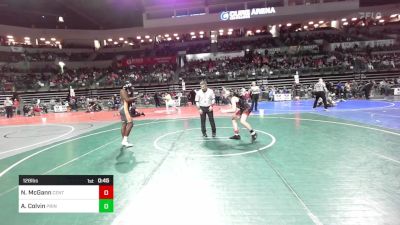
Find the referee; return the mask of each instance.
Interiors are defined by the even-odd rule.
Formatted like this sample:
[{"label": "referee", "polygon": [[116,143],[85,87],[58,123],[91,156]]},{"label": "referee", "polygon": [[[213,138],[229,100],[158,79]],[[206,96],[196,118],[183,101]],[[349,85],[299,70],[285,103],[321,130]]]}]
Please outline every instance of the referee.
[{"label": "referee", "polygon": [[213,106],[215,103],[215,95],[212,89],[207,88],[207,83],[204,81],[200,82],[201,90],[197,91],[195,99],[196,105],[199,111],[201,119],[201,129],[203,136],[203,137],[207,137],[205,122],[206,122],[206,115],[208,115],[210,123],[212,130],[212,137],[216,137],[216,128],[214,120],[213,111]]},{"label": "referee", "polygon": [[259,96],[261,91],[260,90],[259,86],[256,86],[256,82],[252,82],[252,85],[250,89],[251,99],[251,110],[252,112],[255,107],[255,111],[257,111],[258,105]]},{"label": "referee", "polygon": [[326,112],[327,110],[327,104],[325,92],[326,94],[328,91],[326,87],[325,83],[324,83],[322,78],[319,78],[319,80],[314,86],[314,93],[316,97],[314,103],[313,108],[316,108],[319,98],[322,98],[325,110]]}]

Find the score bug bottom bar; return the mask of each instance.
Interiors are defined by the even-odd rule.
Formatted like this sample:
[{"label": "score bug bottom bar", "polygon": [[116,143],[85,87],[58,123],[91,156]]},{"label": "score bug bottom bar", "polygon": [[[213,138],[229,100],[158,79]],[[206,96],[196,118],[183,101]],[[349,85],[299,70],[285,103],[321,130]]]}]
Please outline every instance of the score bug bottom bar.
[{"label": "score bug bottom bar", "polygon": [[99,213],[99,200],[19,200],[19,212],[22,213]]}]

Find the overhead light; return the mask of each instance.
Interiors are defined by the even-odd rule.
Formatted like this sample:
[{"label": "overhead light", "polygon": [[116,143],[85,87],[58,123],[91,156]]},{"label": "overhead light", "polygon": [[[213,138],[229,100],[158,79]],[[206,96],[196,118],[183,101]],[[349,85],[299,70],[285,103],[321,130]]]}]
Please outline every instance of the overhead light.
[{"label": "overhead light", "polygon": [[346,26],[348,25],[348,22],[344,22],[343,25]]},{"label": "overhead light", "polygon": [[8,39],[12,39],[15,38],[11,35],[8,35],[7,37]]},{"label": "overhead light", "polygon": [[117,45],[119,43],[115,41],[114,44]]},{"label": "overhead light", "polygon": [[232,35],[232,32],[229,32],[226,34],[231,35]]},{"label": "overhead light", "polygon": [[132,42],[128,44],[130,45],[135,45],[132,43]]},{"label": "overhead light", "polygon": [[308,26],[305,26],[302,28],[307,29],[308,29]]},{"label": "overhead light", "polygon": [[316,28],[319,27],[319,24],[314,24],[315,29]]},{"label": "overhead light", "polygon": [[378,21],[381,23],[386,22],[384,21],[386,20],[382,19]]},{"label": "overhead light", "polygon": [[393,14],[389,16],[391,17],[389,18],[393,18],[398,16],[398,14]]},{"label": "overhead light", "polygon": [[282,27],[282,24],[279,24],[279,27]]},{"label": "overhead light", "polygon": [[56,41],[56,38],[51,38],[51,41]]},{"label": "overhead light", "polygon": [[291,23],[286,23],[288,24],[285,26],[290,27],[293,25]]},{"label": "overhead light", "polygon": [[154,40],[150,39],[149,38],[149,42],[152,42]]},{"label": "overhead light", "polygon": [[325,22],[321,20],[320,22],[319,20],[319,24],[323,24]]},{"label": "overhead light", "polygon": [[169,34],[165,34],[164,37],[168,38],[169,36]]},{"label": "overhead light", "polygon": [[311,21],[307,24],[312,25],[315,23],[312,21]]},{"label": "overhead light", "polygon": [[200,31],[199,34],[202,35],[204,34],[204,31]]},{"label": "overhead light", "polygon": [[137,36],[137,39],[140,40],[141,38],[141,36]]},{"label": "overhead light", "polygon": [[45,44],[50,44],[50,41],[45,41]]},{"label": "overhead light", "polygon": [[63,17],[61,16],[59,16],[58,21],[58,22],[63,23],[64,21]]},{"label": "overhead light", "polygon": [[256,29],[256,33],[260,33],[262,31],[258,29],[257,31]]},{"label": "overhead light", "polygon": [[60,41],[57,41],[54,43],[59,44],[60,44]]},{"label": "overhead light", "polygon": [[10,42],[14,42],[14,40],[15,39],[11,38],[7,40]]},{"label": "overhead light", "polygon": [[365,26],[365,23],[360,24],[363,26]]},{"label": "overhead light", "polygon": [[201,35],[198,37],[202,38],[205,36]]},{"label": "overhead light", "polygon": [[24,37],[24,40],[30,40],[30,37]]},{"label": "overhead light", "polygon": [[[171,41],[171,37],[168,37],[167,40],[170,41]],[[177,37],[177,39],[178,39],[178,38]]]},{"label": "overhead light", "polygon": [[355,21],[358,19],[354,17],[350,20]]},{"label": "overhead light", "polygon": [[195,32],[190,32],[190,35],[194,36],[195,34]]},{"label": "overhead light", "polygon": [[195,39],[196,39],[196,36],[193,36],[190,38]]},{"label": "overhead light", "polygon": [[45,38],[40,38],[41,41],[45,41]]},{"label": "overhead light", "polygon": [[175,38],[178,40],[181,38],[177,37]]},{"label": "overhead light", "polygon": [[220,29],[219,32],[222,33],[225,31],[222,29]]},{"label": "overhead light", "polygon": [[229,31],[227,32],[233,32],[233,29],[231,28],[227,30]]},{"label": "overhead light", "polygon": [[148,39],[151,37],[148,35],[146,35],[145,38]]},{"label": "overhead light", "polygon": [[107,41],[112,42],[112,39],[110,38],[108,39],[107,40]]},{"label": "overhead light", "polygon": [[379,14],[377,17],[376,15],[376,19],[381,19],[382,18]]},{"label": "overhead light", "polygon": [[[213,34],[212,33],[211,38],[214,38],[216,36]],[[228,36],[229,34],[230,33],[232,32],[228,32]]]},{"label": "overhead light", "polygon": [[348,20],[346,18],[342,18],[341,21],[344,22]]},{"label": "overhead light", "polygon": [[122,41],[125,39],[122,37],[120,37],[119,40]]},{"label": "overhead light", "polygon": [[145,40],[141,40],[141,43],[145,42],[143,41]]},{"label": "overhead light", "polygon": [[179,35],[176,33],[174,33],[173,36],[177,37]]},{"label": "overhead light", "polygon": [[123,42],[126,44],[129,42],[126,40]]}]

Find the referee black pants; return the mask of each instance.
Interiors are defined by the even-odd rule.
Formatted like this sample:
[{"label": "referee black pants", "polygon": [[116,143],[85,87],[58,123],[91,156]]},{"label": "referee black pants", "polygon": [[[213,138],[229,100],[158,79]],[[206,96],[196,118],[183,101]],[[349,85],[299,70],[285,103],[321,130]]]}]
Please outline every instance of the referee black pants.
[{"label": "referee black pants", "polygon": [[6,113],[7,118],[12,118],[13,116],[13,107],[11,106],[7,106],[5,107]]},{"label": "referee black pants", "polygon": [[325,110],[326,108],[327,110],[327,103],[325,93],[324,91],[318,91],[320,92],[315,92],[315,96],[316,96],[314,103],[313,108],[316,108],[318,100],[320,99],[318,98],[322,98]]},{"label": "referee black pants", "polygon": [[212,130],[213,135],[214,134],[216,133],[216,128],[213,113],[213,111],[209,111],[209,107],[200,107],[200,108],[202,111],[203,112],[200,117],[201,117],[201,130],[204,136],[205,133],[206,135],[206,128],[205,124],[206,120],[206,115],[208,115],[208,116]]},{"label": "referee black pants", "polygon": [[258,107],[259,94],[253,94],[251,98],[251,110],[252,112],[254,107],[256,112]]}]

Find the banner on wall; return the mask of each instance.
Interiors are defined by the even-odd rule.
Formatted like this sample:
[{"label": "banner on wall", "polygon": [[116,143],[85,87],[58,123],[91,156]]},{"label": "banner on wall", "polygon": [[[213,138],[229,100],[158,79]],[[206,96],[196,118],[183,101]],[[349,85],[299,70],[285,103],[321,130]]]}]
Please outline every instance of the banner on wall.
[{"label": "banner on wall", "polygon": [[23,53],[24,51],[25,50],[21,47],[13,46],[11,46],[11,50],[12,52],[16,52]]},{"label": "banner on wall", "polygon": [[394,88],[394,95],[399,96],[400,94],[400,88]]},{"label": "banner on wall", "polygon": [[188,54],[186,55],[186,59],[187,61],[204,60],[215,60],[227,58],[244,57],[244,51],[239,51],[235,52],[228,52],[210,53],[206,53],[192,54]]},{"label": "banner on wall", "polygon": [[145,65],[164,64],[174,64],[178,63],[175,61],[177,60],[176,56],[167,56],[165,57],[161,57],[141,58],[126,58],[121,60],[118,64],[119,67],[124,67],[132,65],[138,66]]},{"label": "banner on wall", "polygon": [[395,40],[393,39],[385,39],[383,40],[362,41],[346,42],[335,43],[332,43],[330,44],[330,48],[332,51],[339,47],[344,48],[342,49],[353,48],[357,45],[359,47],[363,47],[370,46],[368,47],[386,46],[390,46],[395,44]]},{"label": "banner on wall", "polygon": [[292,95],[290,94],[274,94],[274,101],[288,101],[292,100]]}]

